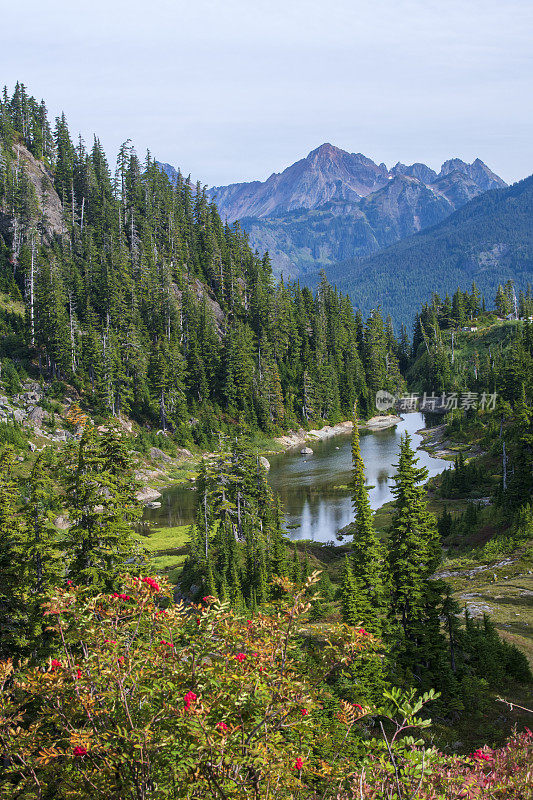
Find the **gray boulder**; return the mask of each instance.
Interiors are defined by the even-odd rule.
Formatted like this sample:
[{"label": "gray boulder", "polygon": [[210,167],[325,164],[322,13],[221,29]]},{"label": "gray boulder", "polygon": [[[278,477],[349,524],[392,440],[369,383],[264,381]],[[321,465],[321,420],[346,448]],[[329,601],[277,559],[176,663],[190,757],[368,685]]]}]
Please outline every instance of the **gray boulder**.
[{"label": "gray boulder", "polygon": [[153,460],[158,460],[166,462],[171,462],[172,458],[162,450],[156,447],[150,447],[150,458]]},{"label": "gray boulder", "polygon": [[27,422],[34,426],[34,427],[41,428],[43,422],[48,415],[44,409],[39,406],[35,406],[28,412]]}]

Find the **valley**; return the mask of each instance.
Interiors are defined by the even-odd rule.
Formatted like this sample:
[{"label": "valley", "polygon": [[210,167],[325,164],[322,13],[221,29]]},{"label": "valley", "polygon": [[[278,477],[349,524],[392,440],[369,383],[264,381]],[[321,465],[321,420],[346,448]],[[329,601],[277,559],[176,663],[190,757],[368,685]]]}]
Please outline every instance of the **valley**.
[{"label": "valley", "polygon": [[[81,800],[93,794],[112,800],[127,793],[136,800],[280,798],[373,800],[384,786],[390,799],[410,796],[460,798],[464,783],[502,787],[501,800],[515,800],[526,784],[532,742],[527,720],[532,677],[533,409],[533,298],[528,279],[531,177],[509,188],[479,160],[450,159],[438,173],[421,163],[392,168],[326,144],[264,183],[218,187],[216,195],[148,155],[141,161],[129,139],[121,144],[113,170],[99,141],[73,140],[64,113],[51,124],[45,107],[19,83],[0,99],[0,744],[3,761],[0,788],[7,798]],[[274,262],[281,224],[297,278],[283,280],[245,225],[269,226]],[[415,396],[444,397],[436,415],[423,417]],[[344,246],[354,259],[335,264]],[[331,277],[310,273],[325,262]]]}]

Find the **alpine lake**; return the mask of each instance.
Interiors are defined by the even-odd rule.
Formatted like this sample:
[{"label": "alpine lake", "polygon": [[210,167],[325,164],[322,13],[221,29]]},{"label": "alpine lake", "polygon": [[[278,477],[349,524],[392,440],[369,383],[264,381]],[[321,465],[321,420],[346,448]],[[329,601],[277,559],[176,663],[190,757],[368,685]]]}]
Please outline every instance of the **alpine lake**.
[{"label": "alpine lake", "polygon": [[[305,455],[301,454],[301,446],[268,457],[271,466],[267,477],[274,493],[280,496],[285,515],[285,526],[290,537],[297,540],[310,540],[323,543],[341,543],[338,532],[353,520],[352,503],[348,486],[351,476],[351,434],[341,434],[319,441],[311,441],[307,443],[314,453]],[[361,453],[365,464],[366,478],[371,508],[376,510],[393,498],[391,490],[401,435],[408,432],[412,438],[413,447],[418,448],[423,437],[417,432],[426,426],[425,416],[417,411],[405,415],[397,425],[383,430],[360,430]],[[192,524],[197,492],[189,485],[178,485],[162,490],[161,508],[144,510],[144,519],[157,528]],[[449,462],[432,456],[424,450],[417,450],[419,465],[427,467],[430,478],[449,466]]]}]

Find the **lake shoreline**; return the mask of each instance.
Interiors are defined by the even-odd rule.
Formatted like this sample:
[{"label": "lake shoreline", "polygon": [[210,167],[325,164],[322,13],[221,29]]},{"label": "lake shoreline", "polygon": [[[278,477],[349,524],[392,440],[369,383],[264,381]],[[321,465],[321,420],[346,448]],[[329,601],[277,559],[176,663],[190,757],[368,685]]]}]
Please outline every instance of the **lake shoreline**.
[{"label": "lake shoreline", "polygon": [[[302,428],[295,431],[291,431],[279,437],[275,437],[275,441],[285,449],[290,449],[310,443],[314,441],[322,441],[331,437],[344,434],[350,434],[353,429],[353,421],[347,420],[332,426],[326,425],[319,429],[312,429],[308,431]],[[357,426],[362,430],[382,430],[396,425],[403,420],[401,417],[394,415],[377,415]],[[272,451],[264,451],[267,453]]]},{"label": "lake shoreline", "polygon": [[[144,484],[137,493],[137,498],[146,507],[147,503],[157,500],[161,497],[161,490],[176,486],[195,483],[198,472],[198,463],[205,457],[211,454],[206,452],[190,458],[184,458],[174,459],[169,456],[164,466],[156,469],[139,471],[141,480],[147,477],[151,478],[151,483]],[[322,441],[338,435],[346,435],[351,434],[353,427],[353,421],[347,420],[332,426],[326,425],[319,429],[306,430],[301,428],[296,431],[292,430],[271,440],[278,446],[277,450],[270,447],[258,449],[258,455],[262,458],[295,448],[304,446],[310,443]],[[359,425],[360,430],[384,430],[397,424],[403,420],[400,416],[392,415],[377,415]],[[189,474],[179,479],[171,479],[170,474],[176,467],[187,470]]]}]

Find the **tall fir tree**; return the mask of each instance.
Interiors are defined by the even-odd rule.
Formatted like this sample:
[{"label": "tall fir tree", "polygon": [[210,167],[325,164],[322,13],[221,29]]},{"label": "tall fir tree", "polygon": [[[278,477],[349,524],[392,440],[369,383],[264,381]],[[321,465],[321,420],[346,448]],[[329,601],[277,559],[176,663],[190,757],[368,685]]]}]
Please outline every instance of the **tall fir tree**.
[{"label": "tall fir tree", "polygon": [[383,575],[383,564],[384,556],[381,543],[374,529],[372,513],[365,484],[364,464],[361,454],[357,409],[354,405],[352,440],[352,498],[355,517],[352,551],[352,567],[354,576],[360,583],[365,597],[369,615],[365,620],[366,625],[371,632],[379,633],[384,602]]}]

